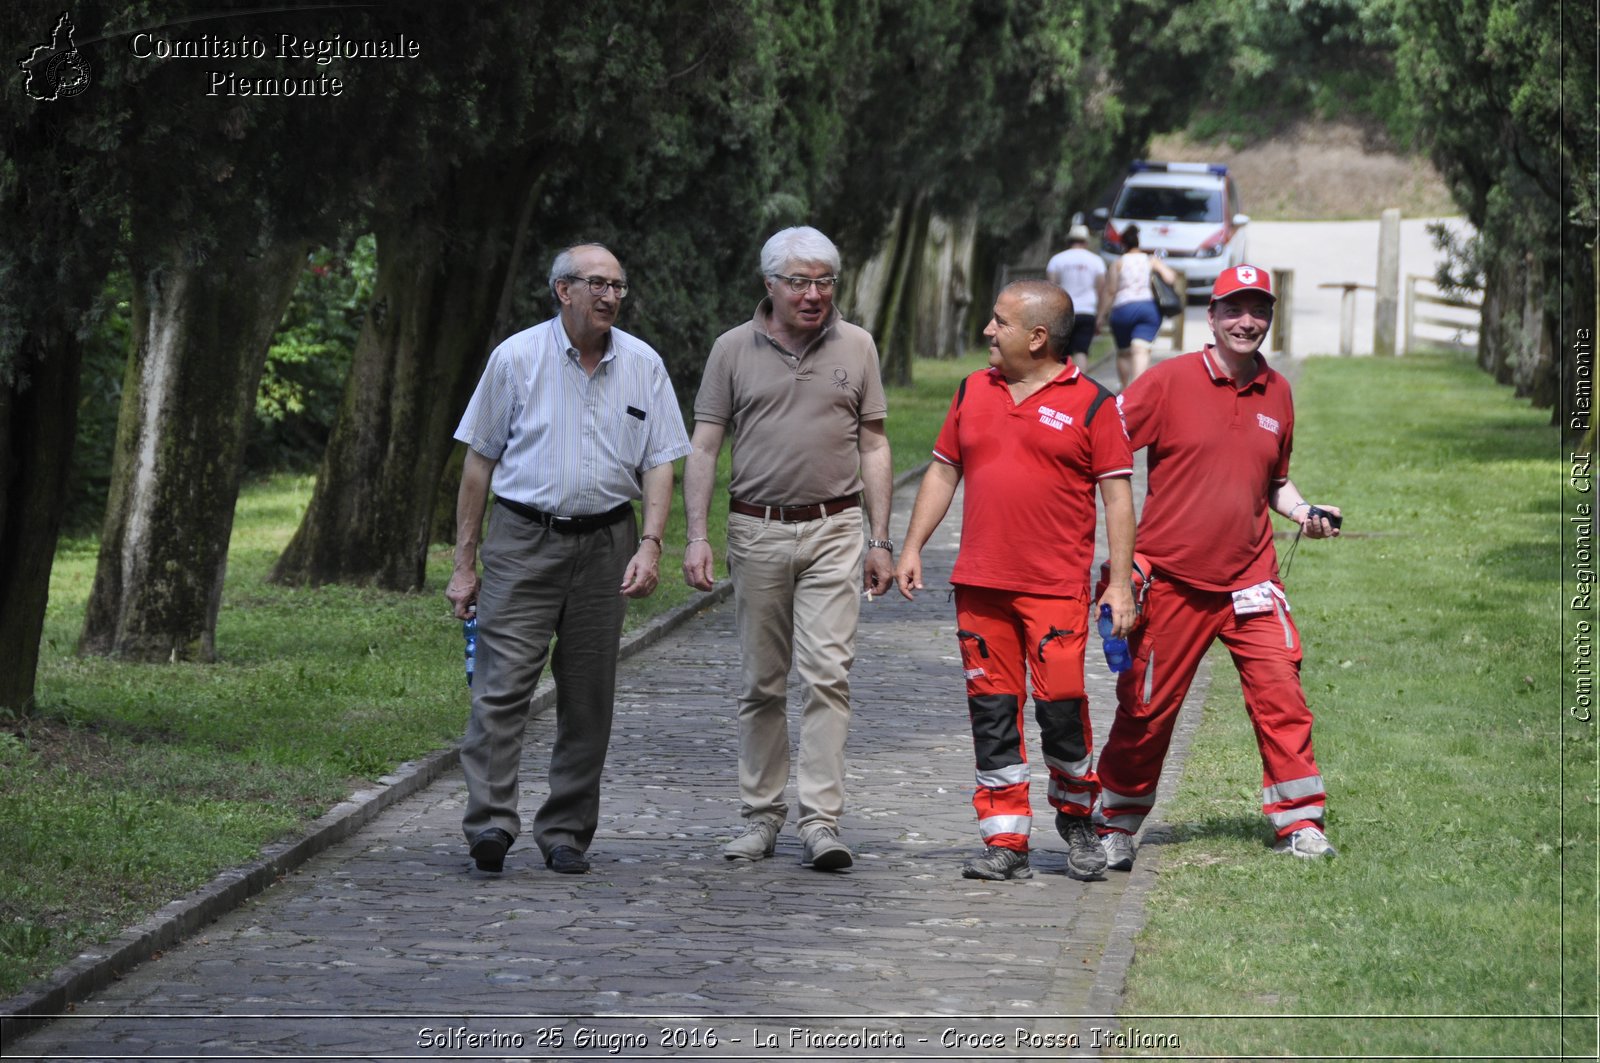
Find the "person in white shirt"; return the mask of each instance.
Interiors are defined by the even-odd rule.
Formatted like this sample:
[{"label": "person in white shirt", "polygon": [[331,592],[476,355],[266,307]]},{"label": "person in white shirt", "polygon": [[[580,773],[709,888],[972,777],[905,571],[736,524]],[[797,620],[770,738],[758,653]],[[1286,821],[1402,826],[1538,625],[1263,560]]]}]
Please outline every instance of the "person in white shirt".
[{"label": "person in white shirt", "polygon": [[1068,294],[1073,306],[1074,324],[1068,344],[1068,354],[1081,371],[1086,368],[1087,352],[1096,333],[1099,306],[1105,295],[1106,267],[1100,256],[1086,248],[1091,236],[1088,227],[1075,223],[1068,232],[1067,248],[1049,259],[1046,270],[1049,279]]},{"label": "person in white shirt", "polygon": [[[629,284],[615,256],[598,244],[566,248],[553,261],[549,281],[559,315],[512,336],[495,348],[455,435],[468,446],[457,504],[455,567],[446,594],[460,620],[476,612],[478,630],[471,717],[459,751],[468,792],[462,827],[478,870],[497,873],[520,830],[518,774],[531,699],[548,658],[556,684],[556,731],[548,778],[549,794],[529,828],[548,868],[560,874],[582,874],[591,868],[586,852],[598,825],[600,781],[611,733],[618,652],[627,600],[654,592],[673,483],[673,462],[691,452],[683,421],[663,360],[648,344],[613,326]],[[478,574],[478,545],[490,486],[496,502],[482,550],[482,579]],[[642,535],[633,502],[643,498]]]}]

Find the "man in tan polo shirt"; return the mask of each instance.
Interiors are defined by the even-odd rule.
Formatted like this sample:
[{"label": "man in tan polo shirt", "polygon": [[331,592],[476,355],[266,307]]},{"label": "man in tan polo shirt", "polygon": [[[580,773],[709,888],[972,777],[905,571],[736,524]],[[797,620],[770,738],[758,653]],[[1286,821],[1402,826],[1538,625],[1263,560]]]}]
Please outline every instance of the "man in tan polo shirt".
[{"label": "man in tan polo shirt", "polygon": [[866,331],[841,319],[832,302],[841,262],[833,242],[813,227],[780,230],[762,248],[761,269],[767,293],[751,320],[718,337],[708,358],[694,410],[695,424],[684,480],[688,542],[683,566],[686,582],[699,590],[712,589],[715,569],[706,524],[717,458],[729,427],[733,434],[727,548],[743,662],[738,714],[743,832],[723,848],[727,859],[755,860],[770,856],[789,809],[784,797],[790,769],[786,682],[792,665],[806,686],[797,777],[798,825],[806,864],[821,871],[847,869],[854,858],[837,834],[844,803],[844,747],[851,713],[849,683],[860,604],[858,581],[872,596],[887,592],[893,581],[893,544],[888,540],[893,470],[884,422],[887,411],[874,341]]}]

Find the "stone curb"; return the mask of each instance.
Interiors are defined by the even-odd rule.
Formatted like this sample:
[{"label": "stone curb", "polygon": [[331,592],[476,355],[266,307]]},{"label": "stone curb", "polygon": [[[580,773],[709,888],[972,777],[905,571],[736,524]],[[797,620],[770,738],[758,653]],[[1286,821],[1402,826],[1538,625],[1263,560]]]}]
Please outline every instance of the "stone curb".
[{"label": "stone curb", "polygon": [[[1147,900],[1157,885],[1173,828],[1160,817],[1180,785],[1190,746],[1199,728],[1211,678],[1210,657],[1203,659],[1180,714],[1158,784],[1159,794],[1141,838],[1135,865],[1113,918],[1113,927],[1087,998],[1085,1020],[1079,1032],[1083,1045],[1095,1043],[1090,1029],[1107,1021],[1120,1026],[1119,1014],[1135,952],[1135,939],[1143,931],[1148,915]],[[1098,1049],[1087,1054],[1098,1058]]]},{"label": "stone curb", "polygon": [[[6,1042],[68,1011],[74,1001],[82,999],[255,896],[320,853],[350,837],[380,813],[420,791],[459,765],[459,748],[454,746],[400,765],[370,788],[359,790],[324,814],[300,838],[265,845],[258,860],[226,871],[184,897],[168,903],[146,919],[130,927],[100,951],[83,952],[40,983],[0,1004],[0,1041]],[[627,659],[647,649],[701,613],[725,601],[734,591],[731,579],[723,579],[705,594],[658,616],[623,640],[618,659]],[[554,705],[555,687],[547,678],[533,700],[534,713]],[[923,474],[927,462],[895,477],[896,492]]]},{"label": "stone curb", "polygon": [[[67,1011],[73,1003],[105,987],[127,970],[147,960],[255,896],[315,856],[350,837],[380,813],[425,788],[459,764],[459,749],[453,746],[400,765],[370,788],[359,790],[317,819],[300,838],[265,845],[258,860],[226,871],[181,899],[172,901],[107,944],[104,951],[83,952],[39,984],[0,1004],[0,1042],[7,1042]],[[721,580],[708,592],[659,616],[623,640],[618,657],[625,659],[645,650],[700,613],[724,601],[732,592],[732,580]],[[556,688],[547,680],[533,699],[534,713],[553,705]]]},{"label": "stone curb", "polygon": [[[1212,664],[1209,655],[1203,660],[1187,695],[1160,778],[1158,798],[1142,837],[1135,866],[1114,917],[1113,929],[1090,990],[1080,1038],[1085,1045],[1093,1042],[1089,1028],[1104,1019],[1120,1025],[1118,1017],[1135,951],[1134,940],[1144,928],[1148,914],[1147,901],[1159,878],[1167,841],[1171,841],[1172,827],[1160,817],[1180,784],[1191,743],[1200,726],[1211,679]],[[1298,380],[1301,361],[1292,357],[1272,357],[1268,362],[1293,384]]]},{"label": "stone curb", "polygon": [[[399,766],[371,787],[357,791],[316,820],[301,837],[265,845],[256,861],[223,872],[206,885],[166,905],[146,919],[129,928],[100,950],[82,953],[41,982],[0,1004],[0,1041],[8,1042],[66,1013],[78,1001],[109,985],[126,971],[154,957],[260,893],[319,854],[350,837],[383,812],[428,786],[459,765],[459,749],[453,746]],[[733,581],[724,578],[712,590],[661,615],[625,638],[619,652],[622,660],[643,652],[695,617],[731,597]],[[1114,1014],[1132,957],[1131,935],[1102,959],[1092,1001],[1109,1015]],[[1135,932],[1143,923],[1143,902],[1156,874],[1154,860],[1136,868],[1128,897],[1119,907],[1116,926]],[[556,688],[547,678],[533,700],[536,713],[553,705]],[[923,476],[927,462],[897,475],[893,487],[897,493]],[[1140,889],[1141,872],[1151,880]],[[1169,772],[1181,760],[1169,758]],[[1171,784],[1164,778],[1162,790],[1170,792]],[[1178,741],[1187,744],[1180,724]]]}]

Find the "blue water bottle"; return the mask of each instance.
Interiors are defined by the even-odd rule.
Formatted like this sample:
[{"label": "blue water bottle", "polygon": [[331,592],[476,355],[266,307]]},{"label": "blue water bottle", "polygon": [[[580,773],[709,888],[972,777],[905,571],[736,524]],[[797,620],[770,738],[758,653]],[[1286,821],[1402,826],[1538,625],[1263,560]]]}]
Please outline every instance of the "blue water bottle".
[{"label": "blue water bottle", "polygon": [[1113,636],[1113,623],[1110,605],[1101,605],[1098,625],[1108,668],[1113,673],[1121,673],[1131,667],[1132,660],[1126,639]]},{"label": "blue water bottle", "polygon": [[471,687],[474,675],[478,628],[475,610],[464,622],[462,626],[465,643],[465,673],[467,686]]}]

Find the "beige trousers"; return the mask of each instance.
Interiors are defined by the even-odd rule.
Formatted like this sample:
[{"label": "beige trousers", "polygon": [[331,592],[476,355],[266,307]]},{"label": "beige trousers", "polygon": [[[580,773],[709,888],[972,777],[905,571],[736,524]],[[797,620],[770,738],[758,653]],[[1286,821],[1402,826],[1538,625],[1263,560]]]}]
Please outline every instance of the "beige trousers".
[{"label": "beige trousers", "polygon": [[800,833],[816,826],[836,826],[844,808],[844,748],[850,720],[849,677],[859,616],[863,551],[863,512],[855,508],[808,522],[786,523],[733,513],[728,518],[728,562],[735,587],[736,613],[742,656],[742,682],[738,700],[739,776],[743,815],[786,819],[788,807],[783,797],[790,772],[790,744],[787,716],[787,680],[792,664],[803,685],[797,781]]}]

